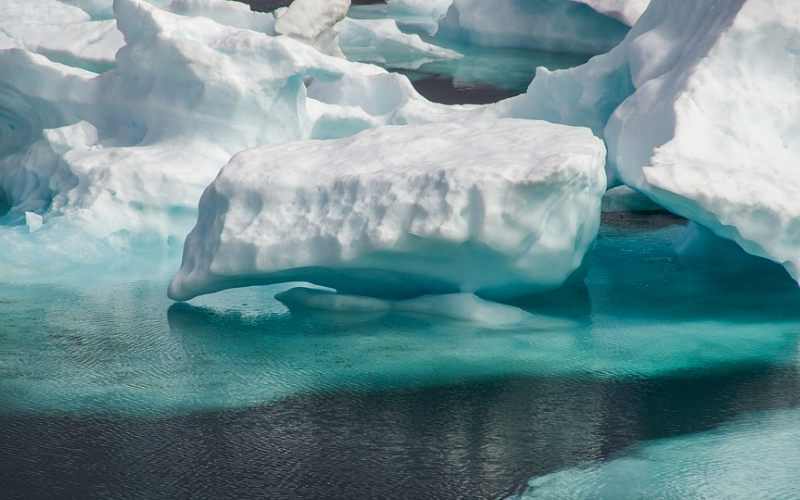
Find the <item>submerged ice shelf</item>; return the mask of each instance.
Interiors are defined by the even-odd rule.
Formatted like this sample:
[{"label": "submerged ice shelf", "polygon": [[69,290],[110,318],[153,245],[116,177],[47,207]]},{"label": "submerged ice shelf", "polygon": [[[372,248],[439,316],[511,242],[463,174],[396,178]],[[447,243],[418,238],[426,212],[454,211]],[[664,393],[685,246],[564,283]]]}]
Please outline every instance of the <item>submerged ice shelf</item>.
[{"label": "submerged ice shelf", "polygon": [[0,391],[5,412],[38,414],[51,412],[88,413],[155,414],[258,406],[317,391],[369,391],[440,386],[513,376],[594,380],[650,379],[684,373],[715,373],[739,366],[797,367],[800,326],[800,292],[779,266],[759,260],[733,270],[723,266],[715,270],[680,262],[670,243],[681,234],[683,221],[665,213],[606,212],[592,266],[583,284],[503,305],[487,303],[508,323],[427,314],[425,307],[442,308],[443,302],[419,300],[414,307],[321,308],[302,300],[282,304],[272,298],[297,284],[277,285],[231,290],[172,305],[163,293],[173,261],[166,262],[159,273],[144,276],[135,263],[131,269],[82,270],[72,284],[63,279],[3,284],[0,303],[10,319],[0,329],[2,336]]}]

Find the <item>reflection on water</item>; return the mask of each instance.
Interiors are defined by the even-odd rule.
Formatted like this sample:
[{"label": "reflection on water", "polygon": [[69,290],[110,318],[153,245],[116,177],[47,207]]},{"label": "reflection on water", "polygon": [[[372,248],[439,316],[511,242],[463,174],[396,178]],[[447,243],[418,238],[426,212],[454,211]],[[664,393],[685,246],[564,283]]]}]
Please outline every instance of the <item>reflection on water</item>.
[{"label": "reflection on water", "polygon": [[591,463],[599,467],[587,481],[607,481],[630,448],[652,439],[674,438],[690,443],[741,415],[799,406],[798,339],[800,332],[800,291],[782,269],[769,263],[709,270],[681,262],[670,247],[682,230],[682,220],[659,212],[607,212],[586,282],[515,301],[507,307],[526,311],[517,323],[496,325],[399,311],[360,313],[334,312],[284,306],[272,296],[295,285],[237,289],[174,305],[164,296],[169,272],[83,270],[75,283],[65,276],[54,282],[5,283],[0,291],[0,491],[19,498],[136,496],[153,497],[326,497],[493,498],[521,491],[528,478],[549,478],[559,494]]},{"label": "reflection on water", "polygon": [[[0,417],[0,489],[12,497],[47,498],[129,497],[154,498],[417,498],[421,499],[496,498],[516,493],[529,477],[608,457],[635,442],[703,431],[745,412],[791,406],[800,402],[800,376],[796,369],[777,369],[757,365],[737,367],[710,375],[701,371],[650,380],[603,380],[584,377],[521,377],[499,378],[441,387],[372,392],[337,392],[305,395],[260,408],[200,412],[164,418],[107,417]],[[545,498],[578,498],[560,493]],[[746,457],[747,447],[735,451]]]}]

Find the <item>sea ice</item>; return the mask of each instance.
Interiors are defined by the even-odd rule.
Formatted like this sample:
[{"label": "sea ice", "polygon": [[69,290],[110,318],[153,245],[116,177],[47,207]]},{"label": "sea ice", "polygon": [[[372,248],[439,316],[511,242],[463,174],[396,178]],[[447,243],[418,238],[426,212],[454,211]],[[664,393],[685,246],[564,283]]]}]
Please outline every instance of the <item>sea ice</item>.
[{"label": "sea ice", "polygon": [[297,39],[316,47],[326,54],[341,56],[337,41],[338,31],[334,26],[345,17],[350,6],[350,0],[294,0],[287,9],[283,10],[275,22],[274,28],[276,33]]},{"label": "sea ice", "polygon": [[[258,145],[339,134],[348,135],[379,124],[430,121],[430,110],[444,109],[419,97],[406,78],[375,67],[326,56],[308,45],[283,36],[270,36],[273,16],[251,12],[243,5],[216,0],[176,0],[165,10],[141,0],[117,0],[114,4],[115,21],[90,21],[88,15],[77,17],[72,24],[55,24],[53,17],[39,12],[37,25],[0,21],[1,45],[9,47],[0,51],[0,212],[4,228],[0,233],[3,267],[10,272],[39,269],[67,261],[90,261],[136,245],[153,249],[177,248],[195,221],[198,196],[235,152]],[[24,239],[12,228],[26,222],[25,211],[43,216],[42,228]],[[17,259],[28,263],[31,255],[41,255],[41,264],[18,266]]]},{"label": "sea ice", "polygon": [[617,20],[599,13],[583,3],[566,0],[497,0],[490,2],[479,0],[454,0],[446,14],[439,22],[438,37],[452,38],[483,46],[521,48],[558,52],[597,54],[607,52],[623,40],[629,27]]},{"label": "sea ice", "polygon": [[180,301],[227,288],[290,281],[310,282],[350,294],[399,298],[435,293],[470,292],[484,298],[507,298],[556,288],[580,268],[598,230],[601,198],[605,190],[604,147],[588,130],[535,121],[506,119],[398,127],[381,127],[341,140],[289,143],[239,152],[223,170],[201,197],[198,223],[186,239],[182,266],[169,287],[169,297]]},{"label": "sea ice", "polygon": [[800,49],[800,9],[789,1],[749,0],[722,4],[709,0],[679,4],[666,0],[653,0],[623,42],[609,53],[595,57],[581,67],[551,72],[540,67],[526,94],[499,103],[479,114],[548,120],[555,123],[590,127],[608,146],[607,176],[610,187],[623,183],[643,193],[666,208],[708,228],[716,234],[736,242],[749,253],[782,263],[794,278],[800,280],[800,185],[797,181],[796,166],[800,161],[800,94],[797,85],[797,54]]},{"label": "sea ice", "polygon": [[424,42],[419,35],[403,33],[393,19],[357,19],[345,18],[339,23],[338,27],[341,31],[339,38],[339,44],[343,52],[348,59],[377,64],[394,68],[416,69],[425,63],[437,60],[454,59],[462,57],[461,53]]}]

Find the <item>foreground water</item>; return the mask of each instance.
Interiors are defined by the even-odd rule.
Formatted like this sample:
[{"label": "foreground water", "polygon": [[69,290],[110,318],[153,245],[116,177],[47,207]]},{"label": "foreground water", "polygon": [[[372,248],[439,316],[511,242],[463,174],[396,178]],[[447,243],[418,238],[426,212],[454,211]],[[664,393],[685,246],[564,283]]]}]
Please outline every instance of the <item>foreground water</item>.
[{"label": "foreground water", "polygon": [[753,498],[800,497],[800,419],[796,409],[800,400],[800,292],[780,268],[764,263],[716,270],[677,258],[671,244],[682,232],[683,221],[667,213],[607,212],[586,283],[508,305],[513,322],[469,321],[409,313],[334,313],[283,307],[272,295],[288,286],[234,290],[201,298],[190,304],[171,304],[163,293],[175,261],[76,271],[53,280],[5,283],[0,288],[0,484],[4,498],[154,497],[386,498],[496,498],[518,493],[535,498]]}]

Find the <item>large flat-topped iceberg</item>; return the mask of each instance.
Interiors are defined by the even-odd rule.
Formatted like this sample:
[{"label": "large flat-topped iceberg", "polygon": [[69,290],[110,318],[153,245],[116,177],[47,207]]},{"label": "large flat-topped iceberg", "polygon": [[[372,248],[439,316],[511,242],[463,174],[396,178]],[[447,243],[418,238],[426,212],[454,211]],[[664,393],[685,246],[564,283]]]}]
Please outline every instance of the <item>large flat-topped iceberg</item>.
[{"label": "large flat-topped iceberg", "polygon": [[198,223],[186,239],[182,266],[169,288],[170,297],[179,301],[227,288],[290,281],[306,281],[354,294],[387,297],[408,297],[430,293],[471,292],[486,298],[505,298],[556,288],[580,267],[598,231],[601,198],[605,189],[604,146],[588,129],[560,126],[537,121],[505,119],[442,124],[376,128],[341,140],[297,142],[248,150],[237,154],[205,191],[200,202]]}]

